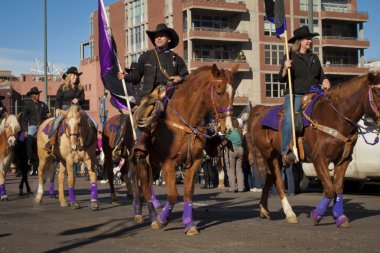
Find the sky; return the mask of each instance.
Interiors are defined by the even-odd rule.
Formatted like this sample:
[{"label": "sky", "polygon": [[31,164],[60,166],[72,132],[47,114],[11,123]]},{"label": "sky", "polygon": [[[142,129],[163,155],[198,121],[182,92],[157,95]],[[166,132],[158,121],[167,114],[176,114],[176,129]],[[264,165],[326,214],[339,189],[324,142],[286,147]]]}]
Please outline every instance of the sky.
[{"label": "sky", "polygon": [[[17,76],[24,73],[31,73],[31,69],[36,66],[36,58],[42,64],[44,60],[44,0],[0,0],[0,8],[2,12],[0,16],[0,29],[1,33],[0,42],[0,70],[11,70],[13,74]],[[47,9],[48,61],[65,69],[71,66],[79,66],[80,52],[80,44],[88,40],[90,31],[89,20],[90,14],[97,9],[97,0],[47,0]],[[380,16],[377,12],[380,8],[380,1],[376,0],[357,0],[358,6],[358,10],[368,12],[369,16],[369,21],[364,24],[364,37],[370,41],[370,48],[365,50],[365,60],[380,60],[380,34],[377,26],[380,22]],[[116,0],[104,0],[104,4],[107,6],[111,3],[116,2]]]}]

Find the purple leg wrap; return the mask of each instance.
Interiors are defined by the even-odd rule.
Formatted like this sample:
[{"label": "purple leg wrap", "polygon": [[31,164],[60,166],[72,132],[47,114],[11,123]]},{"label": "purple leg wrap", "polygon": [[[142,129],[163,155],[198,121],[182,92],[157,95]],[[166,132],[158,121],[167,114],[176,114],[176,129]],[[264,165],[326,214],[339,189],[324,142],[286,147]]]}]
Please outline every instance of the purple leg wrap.
[{"label": "purple leg wrap", "polygon": [[156,199],[155,193],[152,185],[151,188],[151,199],[153,203],[153,206],[156,208],[160,208],[161,206],[161,205],[160,201]]},{"label": "purple leg wrap", "polygon": [[166,202],[166,203],[159,215],[158,218],[161,223],[166,223],[168,222],[168,218],[171,213],[174,206],[175,205],[172,205],[168,202]]},{"label": "purple leg wrap", "polygon": [[333,213],[334,217],[339,217],[343,215],[344,214],[343,207],[343,195],[341,194],[337,194],[336,198],[336,202],[334,204],[333,209]]},{"label": "purple leg wrap", "polygon": [[5,184],[1,184],[0,187],[0,196],[5,196],[6,194]]},{"label": "purple leg wrap", "polygon": [[50,182],[49,185],[49,193],[50,195],[54,195],[54,182]]},{"label": "purple leg wrap", "polygon": [[97,184],[95,183],[91,183],[91,200],[95,200],[93,199],[97,200],[98,197],[97,192]]},{"label": "purple leg wrap", "polygon": [[148,205],[149,213],[150,221],[152,222],[156,220],[157,216],[157,214],[154,206],[152,202],[149,202]]},{"label": "purple leg wrap", "polygon": [[350,222],[349,221],[348,217],[344,215],[340,215],[340,216],[336,218],[336,224],[338,227],[344,223],[346,222]]},{"label": "purple leg wrap", "polygon": [[320,216],[324,216],[330,203],[332,199],[330,199],[325,197],[317,204],[316,211]]},{"label": "purple leg wrap", "polygon": [[184,201],[183,214],[182,219],[185,226],[185,232],[189,229],[194,226],[193,222],[192,213],[192,201],[186,201],[185,203]]},{"label": "purple leg wrap", "polygon": [[74,188],[73,187],[69,187],[69,200],[70,202],[74,202],[75,201]]},{"label": "purple leg wrap", "polygon": [[135,198],[133,202],[134,208],[134,215],[141,215],[142,213],[142,207],[141,203],[138,203],[138,200],[137,202]]}]

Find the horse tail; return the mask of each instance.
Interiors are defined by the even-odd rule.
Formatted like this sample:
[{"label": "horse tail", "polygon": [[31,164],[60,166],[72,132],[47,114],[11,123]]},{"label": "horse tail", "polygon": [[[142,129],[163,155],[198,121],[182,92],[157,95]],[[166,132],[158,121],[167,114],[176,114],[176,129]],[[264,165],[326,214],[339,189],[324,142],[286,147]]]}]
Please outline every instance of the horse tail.
[{"label": "horse tail", "polygon": [[253,145],[254,146],[250,147],[249,158],[250,164],[253,164],[255,168],[256,169],[263,180],[263,182],[266,176],[266,175],[271,173],[269,169],[268,165],[257,146]]}]

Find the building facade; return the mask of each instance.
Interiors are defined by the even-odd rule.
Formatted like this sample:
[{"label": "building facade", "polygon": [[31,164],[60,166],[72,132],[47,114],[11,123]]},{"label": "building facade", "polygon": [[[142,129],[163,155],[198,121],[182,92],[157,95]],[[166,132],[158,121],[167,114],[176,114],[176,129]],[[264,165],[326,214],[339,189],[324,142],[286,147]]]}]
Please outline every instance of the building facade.
[{"label": "building facade", "polygon": [[[241,114],[249,104],[274,104],[281,103],[286,84],[278,82],[279,65],[285,54],[285,38],[278,39],[274,35],[275,29],[274,25],[265,20],[264,0],[153,0],[119,0],[107,7],[111,27],[117,47],[119,61],[125,67],[136,61],[141,53],[153,47],[144,31],[155,30],[157,23],[165,23],[176,30],[180,38],[180,44],[173,50],[184,58],[190,71],[203,65],[216,63],[220,67],[227,69],[239,63],[239,71],[234,80],[238,86],[234,103],[237,116]],[[333,85],[342,81],[364,73],[369,69],[364,66],[364,50],[369,47],[369,41],[364,38],[363,24],[368,21],[368,13],[357,11],[357,0],[313,0],[312,20],[308,14],[308,0],[287,0],[285,4],[288,38],[292,37],[292,31],[303,25],[308,25],[310,19],[313,23],[313,31],[321,34],[314,41],[314,52],[319,55],[325,72]],[[90,108],[100,108],[95,105],[106,92],[101,84],[98,57],[98,38],[97,11],[90,15],[90,36],[88,41],[82,43],[80,69],[83,73],[82,81],[95,87],[97,96],[90,104]],[[116,110],[107,102],[108,117],[116,114]]]}]

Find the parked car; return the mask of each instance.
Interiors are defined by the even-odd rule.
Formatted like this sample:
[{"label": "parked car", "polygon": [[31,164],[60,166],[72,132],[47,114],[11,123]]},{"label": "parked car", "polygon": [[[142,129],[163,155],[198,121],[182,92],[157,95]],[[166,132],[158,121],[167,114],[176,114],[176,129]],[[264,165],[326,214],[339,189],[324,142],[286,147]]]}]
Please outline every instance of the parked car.
[{"label": "parked car", "polygon": [[[380,181],[380,143],[376,145],[370,145],[366,143],[362,135],[359,135],[358,140],[354,148],[352,157],[353,159],[349,165],[346,172],[345,177],[346,181],[352,181],[356,182],[356,186],[360,187],[364,186],[364,183],[368,181],[374,181],[372,180]],[[317,175],[313,164],[309,163],[303,163],[302,165],[303,171],[299,170],[295,170],[297,183],[301,191],[306,189],[308,187],[310,179],[317,180]],[[375,125],[370,118],[365,118],[358,123],[362,126],[371,127]],[[364,135],[368,142],[373,143],[378,134],[373,132],[371,133],[367,133]],[[334,167],[332,163],[329,166],[331,176],[334,173],[333,169]]]}]

